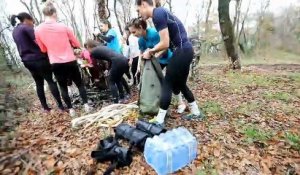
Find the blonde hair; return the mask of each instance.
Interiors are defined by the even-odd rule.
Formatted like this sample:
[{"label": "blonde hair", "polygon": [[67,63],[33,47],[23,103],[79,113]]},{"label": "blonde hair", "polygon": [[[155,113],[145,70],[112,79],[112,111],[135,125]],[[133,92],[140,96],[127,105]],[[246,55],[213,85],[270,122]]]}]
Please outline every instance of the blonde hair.
[{"label": "blonde hair", "polygon": [[55,7],[53,3],[51,2],[47,2],[44,8],[43,9],[43,14],[46,16],[51,16],[57,12]]}]

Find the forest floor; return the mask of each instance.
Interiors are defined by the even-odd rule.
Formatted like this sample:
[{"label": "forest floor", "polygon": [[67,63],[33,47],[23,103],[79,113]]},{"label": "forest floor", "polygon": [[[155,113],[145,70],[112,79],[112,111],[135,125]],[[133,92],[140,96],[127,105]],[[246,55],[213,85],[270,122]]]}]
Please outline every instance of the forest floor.
[{"label": "forest floor", "polygon": [[[284,64],[280,63],[276,65],[250,65],[243,67],[243,70],[238,72],[224,71],[222,66],[200,66],[196,75],[190,84],[201,108],[206,113],[206,118],[201,122],[194,122],[182,120],[174,111],[175,107],[171,106],[172,114],[167,120],[166,128],[170,129],[179,126],[187,127],[196,137],[198,141],[198,155],[192,164],[173,174],[186,174],[209,175],[226,174],[230,175],[247,174],[253,175],[264,174],[285,174],[289,175],[300,174],[300,64]],[[7,90],[11,97],[6,100],[11,104],[7,106],[6,118],[1,120],[0,141],[0,174],[51,174],[87,174],[87,172],[94,172],[101,175],[109,163],[96,165],[90,156],[91,151],[95,148],[100,139],[112,133],[111,129],[73,130],[70,125],[71,118],[67,115],[56,112],[46,115],[38,110],[39,104],[33,89],[28,87],[31,81],[27,76],[18,75],[10,80],[16,83]],[[154,170],[146,163],[142,154],[136,151],[131,166],[115,171],[115,174],[145,175],[155,174]],[[132,116],[126,122],[133,124],[137,118]],[[138,99],[135,94],[132,101]]]}]

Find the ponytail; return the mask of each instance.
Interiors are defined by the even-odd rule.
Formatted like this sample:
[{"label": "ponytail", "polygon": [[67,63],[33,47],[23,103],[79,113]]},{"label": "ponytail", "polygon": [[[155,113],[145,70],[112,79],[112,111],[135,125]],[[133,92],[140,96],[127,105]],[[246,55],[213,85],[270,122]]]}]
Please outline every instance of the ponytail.
[{"label": "ponytail", "polygon": [[155,7],[161,7],[161,1],[159,0],[155,0]]},{"label": "ponytail", "polygon": [[19,13],[18,15],[12,15],[10,19],[11,25],[14,26],[15,26],[17,22],[16,19],[16,18],[22,23],[23,23],[25,19],[32,20],[33,20],[32,16],[29,14],[25,12],[21,12],[23,13]]},{"label": "ponytail", "polygon": [[129,22],[128,27],[134,27],[134,28],[146,30],[147,28],[147,22],[144,20],[140,18],[136,18],[134,19],[133,19]]},{"label": "ponytail", "polygon": [[12,15],[10,19],[10,22],[13,27],[15,27],[17,22],[16,19],[17,17],[19,19],[17,15]]}]

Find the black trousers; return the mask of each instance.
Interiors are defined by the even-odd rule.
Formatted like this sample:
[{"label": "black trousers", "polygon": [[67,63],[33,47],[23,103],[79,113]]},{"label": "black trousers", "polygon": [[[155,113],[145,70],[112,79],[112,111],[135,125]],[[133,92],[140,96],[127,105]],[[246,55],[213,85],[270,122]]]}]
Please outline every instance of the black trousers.
[{"label": "black trousers", "polygon": [[55,76],[60,87],[61,93],[64,100],[68,108],[68,109],[72,108],[71,100],[68,93],[68,82],[69,80],[73,82],[74,82],[78,89],[81,97],[84,104],[88,102],[87,97],[86,90],[83,83],[79,69],[79,68],[76,61],[71,61],[73,62],[64,63],[60,63],[52,64],[52,69]]},{"label": "black trousers", "polygon": [[[109,85],[113,98],[114,103],[118,103],[119,99],[120,98],[124,98],[123,84],[125,83],[127,84],[124,78],[123,79],[123,75],[127,72],[129,67],[127,63],[124,62],[124,64],[112,64],[112,67],[110,71],[109,80]],[[119,90],[119,94],[118,92]]]},{"label": "black trousers", "polygon": [[44,109],[50,109],[48,105],[47,104],[44,89],[44,80],[46,80],[49,86],[49,88],[57,104],[60,109],[63,109],[63,106],[58,88],[56,83],[53,81],[52,74],[51,66],[48,60],[44,59],[43,60],[27,61],[24,62],[24,66],[29,70],[35,82],[36,86],[36,91],[41,104]]},{"label": "black trousers", "polygon": [[173,56],[170,61],[166,68],[166,75],[162,85],[162,93],[160,103],[160,108],[166,110],[167,110],[170,104],[171,100],[172,92],[176,95],[177,95],[181,92],[187,101],[190,103],[195,101],[194,97],[187,85],[187,80],[189,73],[190,65],[193,59],[194,53],[193,48],[189,47],[191,48],[182,48],[178,49],[173,52]]},{"label": "black trousers", "polygon": [[137,77],[135,77],[135,73],[136,75],[138,65],[139,57],[137,57],[133,58],[133,60],[131,70],[134,80],[134,85],[138,84],[140,80],[140,74],[137,75]]}]

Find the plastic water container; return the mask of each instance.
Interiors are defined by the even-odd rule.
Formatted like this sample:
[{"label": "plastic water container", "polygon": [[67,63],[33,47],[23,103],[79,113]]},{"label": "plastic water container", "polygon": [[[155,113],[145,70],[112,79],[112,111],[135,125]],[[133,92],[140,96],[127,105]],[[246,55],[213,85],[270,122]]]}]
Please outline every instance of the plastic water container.
[{"label": "plastic water container", "polygon": [[155,170],[158,175],[165,175],[171,173],[173,173],[178,170],[184,167],[190,163],[196,158],[197,154],[197,140],[187,129],[183,127],[179,127],[165,133],[160,134],[159,136],[155,136],[146,140],[144,151],[144,156],[147,163]]}]

